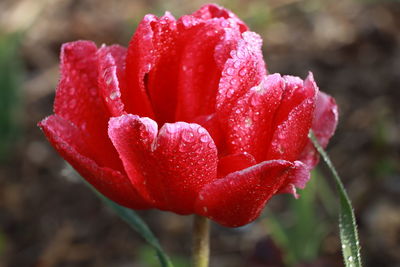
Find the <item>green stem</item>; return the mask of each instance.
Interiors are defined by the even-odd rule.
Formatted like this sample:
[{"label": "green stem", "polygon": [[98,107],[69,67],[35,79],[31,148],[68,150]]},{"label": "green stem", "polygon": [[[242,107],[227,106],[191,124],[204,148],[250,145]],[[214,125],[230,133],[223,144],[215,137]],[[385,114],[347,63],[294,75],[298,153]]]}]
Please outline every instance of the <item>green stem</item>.
[{"label": "green stem", "polygon": [[194,215],[193,234],[193,249],[192,253],[193,259],[192,267],[209,267],[209,255],[210,251],[209,246],[209,220],[205,217]]}]

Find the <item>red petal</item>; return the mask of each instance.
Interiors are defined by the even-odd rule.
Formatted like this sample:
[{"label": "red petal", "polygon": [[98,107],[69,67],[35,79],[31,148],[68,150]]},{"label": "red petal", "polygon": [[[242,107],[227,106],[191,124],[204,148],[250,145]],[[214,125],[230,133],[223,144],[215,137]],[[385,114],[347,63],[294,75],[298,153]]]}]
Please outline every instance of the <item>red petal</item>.
[{"label": "red petal", "polygon": [[[338,108],[334,99],[330,96],[322,92],[319,92],[314,113],[314,117],[312,125],[312,129],[314,133],[322,147],[326,147],[330,139],[333,135],[335,131],[338,121]],[[303,151],[299,159],[307,165],[308,165],[311,170],[318,162],[318,153],[315,149],[312,143],[309,140],[306,147]]]},{"label": "red petal", "polygon": [[310,178],[310,170],[307,165],[306,165],[300,161],[295,161],[294,164],[294,168],[292,168],[287,177],[284,184],[283,185],[280,189],[278,193],[289,193],[293,194],[296,199],[300,196],[297,193],[296,188],[304,189],[306,185]]},{"label": "red petal", "polygon": [[124,173],[105,167],[100,166],[90,158],[91,151],[86,142],[89,138],[82,130],[63,118],[57,115],[53,115],[38,123],[43,130],[49,141],[64,158],[91,184],[100,192],[112,200],[124,206],[134,209],[147,209],[152,207],[140,197]]},{"label": "red petal", "polygon": [[67,43],[62,46],[61,57],[61,78],[57,88],[54,109],[56,114],[71,122],[91,137],[88,140],[90,147],[101,147],[102,149],[93,150],[93,160],[100,166],[105,166],[116,170],[123,171],[123,167],[121,162],[107,135],[107,125],[109,113],[100,96],[98,86],[97,49],[95,43],[88,41],[76,41],[78,42]]},{"label": "red petal", "polygon": [[219,159],[218,166],[218,178],[223,177],[231,173],[242,170],[256,164],[256,161],[253,156],[247,153],[238,153],[240,154],[235,154],[226,156]]},{"label": "red petal", "polygon": [[275,160],[273,161],[266,161],[243,170],[232,173],[205,186],[201,191],[196,202],[196,213],[206,216],[222,225],[230,227],[237,227],[249,223],[257,218],[268,200],[275,194],[282,184],[288,172],[293,165],[289,162],[281,160]]},{"label": "red petal", "polygon": [[[312,75],[309,75],[302,86],[298,85],[298,83],[287,82],[285,92],[278,111],[277,112],[274,129],[276,129],[273,135],[270,148],[266,159],[282,159],[290,161],[293,161],[297,159],[307,143],[308,139],[308,133],[311,127],[316,97],[318,89],[313,79]],[[300,100],[301,102],[297,105]]]},{"label": "red petal", "polygon": [[263,161],[266,157],[266,153],[273,133],[271,130],[274,119],[275,112],[279,106],[284,88],[284,81],[279,74],[267,75],[264,80],[258,85],[252,88],[235,103],[233,103],[231,112],[226,119],[228,128],[226,130],[226,140],[228,148],[228,154],[241,152],[246,152],[251,154],[255,157],[257,162]]},{"label": "red petal", "polygon": [[192,14],[192,16],[203,20],[210,20],[216,18],[233,19],[239,26],[240,24],[241,32],[247,31],[248,29],[247,25],[236,16],[235,14],[228,10],[215,4],[208,4],[203,6],[198,10]]},{"label": "red petal", "polygon": [[180,122],[172,124],[166,124],[161,128],[156,138],[156,123],[148,118],[142,118],[132,115],[124,115],[117,118],[111,118],[109,126],[109,135],[120,154],[129,175],[135,185],[143,195],[155,201],[155,205],[161,209],[166,209],[182,214],[192,213],[195,199],[199,191],[203,186],[216,178],[217,164],[217,151],[214,143],[206,130],[199,125]]},{"label": "red petal", "polygon": [[116,45],[111,46],[104,46],[99,49],[97,53],[98,57],[99,67],[99,76],[98,81],[100,92],[111,115],[114,116],[121,116],[124,112],[124,106],[121,100],[121,89],[126,90],[125,69],[124,63],[126,58],[126,48]]},{"label": "red petal", "polygon": [[165,16],[158,18],[153,15],[146,15],[139,25],[129,45],[127,59],[127,81],[129,89],[122,91],[122,97],[128,113],[137,114],[141,116],[145,116],[154,117],[154,112],[164,120],[170,120],[174,116],[176,96],[175,80],[177,79],[176,70],[178,68],[176,50],[176,23],[174,18],[168,12]]},{"label": "red petal", "polygon": [[226,119],[231,114],[232,108],[243,95],[253,87],[260,84],[266,72],[261,50],[261,38],[253,32],[246,32],[242,34],[243,38],[239,42],[236,50],[231,50],[231,57],[226,61],[220,82],[216,100],[217,114],[221,124],[228,128]]},{"label": "red petal", "polygon": [[178,88],[178,98],[176,116],[176,120],[191,121],[195,117],[202,115],[208,115],[215,112],[215,100],[222,69],[223,65],[229,56],[229,52],[236,47],[239,39],[241,39],[238,21],[233,19],[217,18],[202,20],[190,15],[182,17],[178,22],[179,37],[178,40],[181,68],[179,73]]}]

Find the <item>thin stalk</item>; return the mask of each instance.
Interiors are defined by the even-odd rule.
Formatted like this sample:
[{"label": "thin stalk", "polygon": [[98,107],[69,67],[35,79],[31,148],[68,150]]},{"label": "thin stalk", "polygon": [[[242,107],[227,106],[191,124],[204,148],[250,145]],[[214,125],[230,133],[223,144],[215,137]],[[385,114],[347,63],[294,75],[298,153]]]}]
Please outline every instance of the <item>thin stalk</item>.
[{"label": "thin stalk", "polygon": [[209,255],[210,251],[209,246],[209,232],[210,227],[209,224],[209,220],[205,217],[197,215],[194,215],[193,232],[193,246],[192,255],[193,259],[192,266],[195,267],[209,267]]}]

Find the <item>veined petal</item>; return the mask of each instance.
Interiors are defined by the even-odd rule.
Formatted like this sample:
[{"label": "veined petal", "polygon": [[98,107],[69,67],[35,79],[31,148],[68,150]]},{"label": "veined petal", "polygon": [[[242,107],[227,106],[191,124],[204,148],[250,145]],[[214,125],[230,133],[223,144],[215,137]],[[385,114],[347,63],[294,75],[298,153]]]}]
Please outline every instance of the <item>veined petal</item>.
[{"label": "veined petal", "polygon": [[91,184],[100,192],[112,200],[124,206],[134,209],[146,209],[151,208],[151,205],[141,198],[132,185],[125,173],[105,167],[101,167],[94,161],[90,157],[93,152],[87,145],[87,140],[89,139],[83,131],[65,119],[57,115],[52,115],[43,120],[39,124],[49,141],[62,156]]},{"label": "veined petal", "polygon": [[186,214],[193,212],[194,202],[199,191],[205,185],[216,179],[217,167],[217,153],[216,146],[206,130],[199,125],[180,122],[165,125],[157,132],[156,123],[150,119],[131,115],[124,115],[117,118],[111,118],[109,125],[109,135],[118,151],[130,178],[135,186],[144,197],[154,202],[158,208],[173,211],[177,213]]}]

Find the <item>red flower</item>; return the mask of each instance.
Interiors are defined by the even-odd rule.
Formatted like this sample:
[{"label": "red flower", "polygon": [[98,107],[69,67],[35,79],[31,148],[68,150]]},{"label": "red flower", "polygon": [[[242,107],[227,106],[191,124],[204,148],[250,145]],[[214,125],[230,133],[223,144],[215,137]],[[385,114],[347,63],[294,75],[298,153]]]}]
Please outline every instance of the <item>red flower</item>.
[{"label": "red flower", "polygon": [[206,5],[191,15],[184,16],[176,20],[169,12],[160,18],[149,14],[142,20],[127,49],[117,45],[97,47],[92,41],[80,41],[64,44],[61,53],[61,78],[56,93],[53,114],[39,123],[50,142],[67,161],[89,182],[105,195],[120,204],[133,209],[146,209],[155,208],[183,214],[196,213],[210,218],[223,225],[233,227],[247,224],[256,218],[266,203],[274,194],[290,192],[296,195],[296,188],[303,188],[309,177],[309,172],[319,160],[307,137],[309,130],[313,129],[322,144],[326,146],[337,124],[337,109],[334,99],[318,90],[311,72],[305,81],[295,77],[276,74],[267,75],[261,51],[261,37],[248,30],[247,26],[232,13],[216,5]]}]

